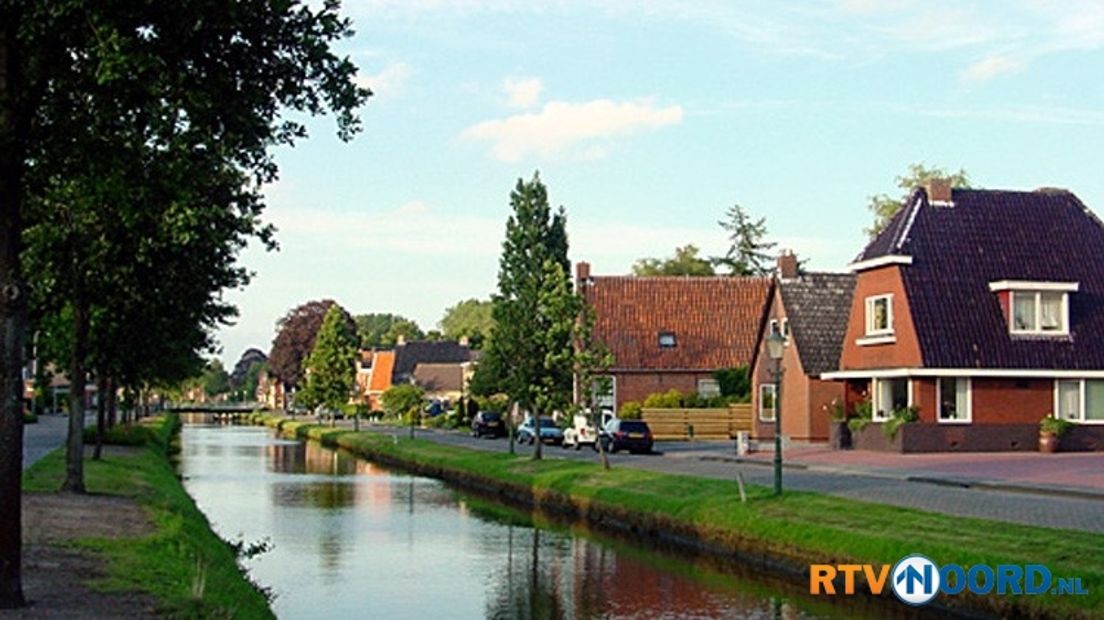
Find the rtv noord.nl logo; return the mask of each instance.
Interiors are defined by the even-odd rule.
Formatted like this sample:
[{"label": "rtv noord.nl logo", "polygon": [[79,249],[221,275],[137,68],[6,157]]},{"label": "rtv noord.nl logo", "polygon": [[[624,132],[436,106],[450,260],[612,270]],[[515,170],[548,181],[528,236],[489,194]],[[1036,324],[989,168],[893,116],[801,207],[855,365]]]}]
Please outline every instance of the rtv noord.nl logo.
[{"label": "rtv noord.nl logo", "polygon": [[[1000,564],[996,565],[978,564],[967,567],[956,564],[938,565],[924,555],[914,554],[903,558],[893,565],[847,564],[830,565],[820,564],[810,566],[810,593],[814,595],[855,594],[857,577],[862,576],[870,593],[876,595],[882,594],[887,584],[901,602],[915,606],[925,605],[941,593],[947,595],[956,595],[966,591],[980,596],[995,593],[999,595],[1084,595],[1088,593],[1079,577],[1054,577],[1048,568],[1040,564]],[[842,588],[837,587],[842,579]]]}]

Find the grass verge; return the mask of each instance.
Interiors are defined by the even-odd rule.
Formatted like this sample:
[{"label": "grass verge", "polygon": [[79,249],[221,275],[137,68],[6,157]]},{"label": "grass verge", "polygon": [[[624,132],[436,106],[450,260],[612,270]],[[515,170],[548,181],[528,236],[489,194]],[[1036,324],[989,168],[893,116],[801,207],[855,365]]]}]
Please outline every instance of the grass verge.
[{"label": "grass verge", "polygon": [[[239,568],[235,551],[211,530],[209,523],[182,486],[166,456],[180,422],[175,415],[144,420],[146,444],[126,455],[105,454],[100,461],[85,460],[85,479],[88,492],[131,497],[145,509],[154,531],[148,535],[132,538],[85,538],[74,541],[74,547],[96,551],[106,562],[106,578],[91,583],[92,587],[108,591],[137,591],[149,593],[159,600],[159,614],[188,618],[273,618],[267,602]],[[24,492],[52,492],[58,489],[64,476],[64,452],[56,450],[24,472]]]},{"label": "grass verge", "polygon": [[921,553],[939,564],[1044,564],[1057,577],[1080,577],[1089,594],[1079,596],[1033,596],[943,597],[945,605],[985,610],[1002,616],[1101,617],[1104,611],[1104,535],[1080,531],[1051,529],[954,516],[852,500],[822,494],[792,491],[776,499],[766,487],[749,485],[749,501],[741,504],[733,483],[720,480],[657,473],[625,468],[604,471],[594,463],[560,460],[539,461],[368,432],[357,433],[257,413],[251,421],[279,429],[284,434],[345,448],[369,459],[405,466],[418,472],[476,487],[495,488],[507,496],[526,499],[540,508],[569,513],[598,526],[631,531],[648,538],[664,536],[723,551],[771,568],[800,574],[811,563],[892,564],[908,554]]}]

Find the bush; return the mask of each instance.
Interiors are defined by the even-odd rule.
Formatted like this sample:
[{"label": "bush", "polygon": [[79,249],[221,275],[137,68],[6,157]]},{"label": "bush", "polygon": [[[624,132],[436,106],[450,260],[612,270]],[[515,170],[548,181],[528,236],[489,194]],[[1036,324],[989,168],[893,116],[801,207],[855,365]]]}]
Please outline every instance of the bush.
[{"label": "bush", "polygon": [[713,378],[717,381],[722,396],[731,398],[726,402],[739,402],[740,399],[746,399],[750,400],[751,384],[749,376],[749,370],[747,365],[743,365],[737,367],[717,370],[713,374]]},{"label": "bush", "polygon": [[678,408],[683,406],[684,394],[675,388],[663,393],[655,393],[646,397],[643,404],[643,408]]},{"label": "bush", "polygon": [[1040,433],[1054,434],[1057,438],[1062,436],[1074,425],[1070,421],[1049,415],[1041,419],[1040,424]]},{"label": "bush", "polygon": [[24,424],[33,424],[38,423],[39,420],[37,415],[32,412],[23,412],[23,420]]},{"label": "bush", "polygon": [[653,394],[644,399],[643,408],[724,408],[735,402],[740,402],[743,397],[734,395],[728,396],[703,397],[694,392],[681,392],[675,388],[666,392]]},{"label": "bush", "polygon": [[618,417],[629,420],[637,420],[641,418],[642,414],[642,404],[636,401],[629,401],[622,405],[618,413]]},{"label": "bush", "polygon": [[393,417],[403,417],[412,412],[417,412],[421,407],[424,395],[424,390],[412,384],[399,384],[388,388],[381,396],[383,406],[386,413]]}]

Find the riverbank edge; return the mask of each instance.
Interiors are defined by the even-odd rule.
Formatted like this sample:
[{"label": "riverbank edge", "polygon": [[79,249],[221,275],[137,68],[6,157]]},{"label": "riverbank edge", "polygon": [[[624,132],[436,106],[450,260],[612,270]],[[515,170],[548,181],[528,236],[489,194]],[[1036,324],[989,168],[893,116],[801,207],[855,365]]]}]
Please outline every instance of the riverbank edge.
[{"label": "riverbank edge", "polygon": [[[839,551],[828,553],[808,545],[781,542],[747,532],[723,528],[707,522],[686,520],[654,508],[644,509],[629,507],[571,491],[564,492],[532,481],[516,482],[494,475],[492,464],[505,455],[422,441],[417,446],[408,439],[372,431],[357,432],[260,412],[248,418],[251,423],[271,427],[284,437],[315,441],[325,446],[344,449],[373,462],[441,480],[486,496],[496,497],[509,504],[533,509],[585,524],[592,528],[649,544],[659,543],[685,552],[732,561],[807,585],[810,564],[892,564],[905,553],[889,558],[854,557]],[[1104,618],[1101,611],[1069,604],[1072,599],[1046,596],[980,596],[963,594],[953,597],[941,596],[926,608],[966,616],[988,615],[1045,618]],[[455,451],[469,453],[477,462],[473,465],[443,464],[424,457],[427,450],[445,457]],[[1023,531],[1050,530],[992,522],[994,527],[1012,527]],[[754,499],[765,499],[766,490],[755,486],[748,493]],[[686,476],[648,472],[650,476],[684,480]],[[892,601],[897,601],[887,586],[880,597]],[[872,506],[882,506],[834,497],[835,501]],[[843,592],[842,576],[836,583],[837,590]],[[887,507],[895,511],[916,512],[908,509]],[[527,458],[518,458],[519,463],[529,462]],[[796,492],[791,495],[820,495]],[[586,464],[598,471],[598,464]],[[1084,534],[1095,539],[1100,535]],[[999,563],[998,557],[988,563]],[[1032,562],[1044,561],[1033,557]]]},{"label": "riverbank edge", "polygon": [[[89,493],[132,498],[146,513],[152,533],[140,537],[112,538],[83,537],[66,544],[93,552],[104,564],[106,576],[91,586],[108,591],[130,591],[151,595],[157,602],[156,614],[190,618],[224,617],[269,619],[275,617],[265,596],[239,564],[234,545],[220,537],[187,491],[170,458],[179,450],[180,418],[174,414],[147,419],[127,432],[118,445],[130,446],[135,453],[126,455],[113,455],[108,451],[100,461],[85,458],[85,479]],[[64,474],[64,448],[58,448],[24,471],[24,491],[28,493],[47,493],[56,491]],[[146,441],[136,442],[134,437],[144,436]]]}]

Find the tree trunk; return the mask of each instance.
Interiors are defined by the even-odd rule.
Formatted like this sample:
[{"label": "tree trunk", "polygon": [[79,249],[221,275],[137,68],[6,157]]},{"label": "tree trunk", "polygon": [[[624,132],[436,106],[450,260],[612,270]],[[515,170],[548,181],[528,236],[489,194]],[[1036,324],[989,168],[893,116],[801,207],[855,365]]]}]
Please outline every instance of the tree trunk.
[{"label": "tree trunk", "polygon": [[19,73],[23,66],[15,51],[15,31],[21,21],[15,10],[5,10],[0,16],[0,346],[3,350],[0,365],[0,499],[0,609],[25,606],[21,580],[22,538],[21,485],[23,446],[22,393],[22,371],[27,317],[19,257],[21,232],[22,174],[24,158],[22,131],[16,109],[15,95],[19,88]]},{"label": "tree trunk", "polygon": [[100,460],[102,453],[102,449],[106,419],[106,401],[109,382],[106,375],[97,372],[97,413],[96,426],[95,445],[92,458],[95,460]]},{"label": "tree trunk", "polygon": [[[83,459],[84,453],[83,435],[85,411],[85,387],[86,379],[85,360],[89,326],[88,309],[78,290],[73,297],[73,340],[68,376],[70,385],[69,396],[70,409],[69,414],[68,435],[66,445],[66,476],[61,491],[75,493],[85,493],[83,470]],[[79,283],[73,283],[79,287]]]},{"label": "tree trunk", "polygon": [[114,380],[111,380],[106,397],[107,409],[107,424],[108,428],[114,428],[116,425],[118,420],[117,411],[117,387]]},{"label": "tree trunk", "polygon": [[535,439],[534,450],[532,456],[532,460],[541,460],[543,456],[543,443],[541,435],[541,417],[537,411],[537,415],[533,417]]}]

